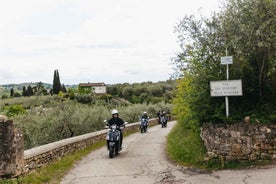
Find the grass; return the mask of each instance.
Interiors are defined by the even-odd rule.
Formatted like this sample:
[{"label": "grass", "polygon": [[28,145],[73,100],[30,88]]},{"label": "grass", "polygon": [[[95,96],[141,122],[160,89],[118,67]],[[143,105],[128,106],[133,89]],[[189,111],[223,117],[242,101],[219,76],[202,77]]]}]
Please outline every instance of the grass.
[{"label": "grass", "polygon": [[190,129],[187,128],[179,123],[177,123],[172,130],[168,136],[167,148],[167,152],[169,156],[170,159],[175,161],[179,164],[187,166],[193,166],[197,167],[202,168],[202,159],[203,161],[206,154],[206,150],[197,131]]}]

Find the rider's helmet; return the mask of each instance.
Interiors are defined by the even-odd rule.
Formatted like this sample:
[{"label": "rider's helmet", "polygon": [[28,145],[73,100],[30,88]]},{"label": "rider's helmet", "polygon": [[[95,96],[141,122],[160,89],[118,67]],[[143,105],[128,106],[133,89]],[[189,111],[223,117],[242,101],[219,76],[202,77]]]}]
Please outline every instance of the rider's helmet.
[{"label": "rider's helmet", "polygon": [[117,114],[118,114],[118,111],[115,109],[113,109],[111,113],[112,115]]},{"label": "rider's helmet", "polygon": [[143,115],[147,115],[147,112],[143,112]]}]

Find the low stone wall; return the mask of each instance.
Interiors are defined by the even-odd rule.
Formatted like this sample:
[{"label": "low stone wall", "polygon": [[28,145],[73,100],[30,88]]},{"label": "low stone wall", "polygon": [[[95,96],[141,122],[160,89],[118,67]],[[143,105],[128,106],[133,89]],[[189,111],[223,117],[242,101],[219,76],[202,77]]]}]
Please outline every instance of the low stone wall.
[{"label": "low stone wall", "polygon": [[[51,143],[37,147],[27,150],[24,151],[25,166],[24,169],[23,173],[29,172],[30,170],[51,162],[59,158],[75,151],[83,149],[95,143],[100,141],[105,140],[107,131],[109,131],[106,129],[104,130],[103,130],[78,136]],[[140,130],[140,124],[138,121],[137,123],[133,123],[126,125],[124,132],[135,130]],[[150,126],[158,124],[158,120],[156,119],[152,119],[148,122]]]},{"label": "low stone wall", "polygon": [[201,137],[206,147],[209,158],[218,158],[226,160],[249,160],[272,159],[276,159],[276,125],[265,125],[245,123],[229,124],[216,124],[206,123],[202,126],[201,133]]}]

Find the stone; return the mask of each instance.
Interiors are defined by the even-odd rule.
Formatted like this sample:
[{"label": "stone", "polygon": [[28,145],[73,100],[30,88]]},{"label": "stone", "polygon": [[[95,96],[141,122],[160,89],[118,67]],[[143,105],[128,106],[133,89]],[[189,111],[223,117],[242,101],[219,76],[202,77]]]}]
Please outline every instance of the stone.
[{"label": "stone", "polygon": [[244,119],[245,124],[246,123],[250,123],[250,116],[245,116]]}]

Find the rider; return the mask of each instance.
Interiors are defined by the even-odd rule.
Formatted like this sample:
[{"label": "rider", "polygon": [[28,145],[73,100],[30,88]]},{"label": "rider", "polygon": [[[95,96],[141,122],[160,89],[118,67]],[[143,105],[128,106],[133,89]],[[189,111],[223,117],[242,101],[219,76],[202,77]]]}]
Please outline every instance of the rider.
[{"label": "rider", "polygon": [[168,116],[166,115],[166,111],[163,111],[160,116],[160,117],[164,117],[165,121],[166,124],[168,120]]},{"label": "rider", "polygon": [[112,114],[112,118],[108,120],[108,125],[111,126],[114,124],[116,124],[118,127],[119,132],[120,130],[120,149],[122,148],[123,136],[123,134],[120,128],[120,127],[124,126],[124,122],[120,117],[119,119],[119,114],[117,110],[115,109],[113,109],[111,113]]},{"label": "rider", "polygon": [[149,115],[148,117],[147,112],[143,112],[142,116],[141,117],[142,120],[144,118],[146,120],[147,124],[146,124],[148,127],[148,123]]},{"label": "rider", "polygon": [[143,118],[148,119],[149,118],[147,114],[147,112],[143,112],[142,116],[140,117]]}]

